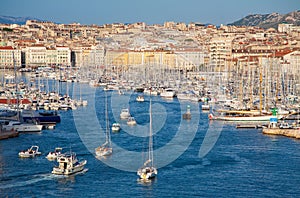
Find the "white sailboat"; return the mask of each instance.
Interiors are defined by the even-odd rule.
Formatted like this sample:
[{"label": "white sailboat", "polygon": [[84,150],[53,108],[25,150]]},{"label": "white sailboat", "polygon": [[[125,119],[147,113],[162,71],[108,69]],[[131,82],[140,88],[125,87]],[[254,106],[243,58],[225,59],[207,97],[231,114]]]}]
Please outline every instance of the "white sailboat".
[{"label": "white sailboat", "polygon": [[137,174],[140,178],[141,181],[148,181],[151,179],[155,178],[157,174],[157,170],[154,166],[153,151],[153,146],[152,127],[152,110],[151,93],[150,95],[150,99],[149,114],[150,118],[149,129],[149,143],[148,154],[148,158],[145,162],[142,167],[138,169]]},{"label": "white sailboat", "polygon": [[105,109],[106,125],[106,129],[105,133],[106,139],[105,143],[95,149],[95,151],[96,155],[100,157],[104,156],[108,156],[112,154],[111,138],[110,133],[109,123],[108,112],[107,98],[107,94],[105,91]]}]

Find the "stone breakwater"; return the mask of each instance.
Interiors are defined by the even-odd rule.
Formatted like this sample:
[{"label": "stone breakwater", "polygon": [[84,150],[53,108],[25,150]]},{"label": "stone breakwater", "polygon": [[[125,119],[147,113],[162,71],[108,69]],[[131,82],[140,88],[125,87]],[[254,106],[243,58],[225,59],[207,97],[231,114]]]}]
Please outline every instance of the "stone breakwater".
[{"label": "stone breakwater", "polygon": [[290,129],[271,128],[263,128],[262,132],[265,134],[272,135],[280,135],[284,136],[289,137],[300,139],[300,128]]}]

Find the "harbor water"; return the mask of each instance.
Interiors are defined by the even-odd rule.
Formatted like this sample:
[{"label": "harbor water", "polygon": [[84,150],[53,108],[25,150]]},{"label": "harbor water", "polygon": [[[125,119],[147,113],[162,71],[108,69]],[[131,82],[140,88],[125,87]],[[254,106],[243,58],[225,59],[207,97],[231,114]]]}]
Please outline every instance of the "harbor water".
[{"label": "harbor water", "polygon": [[[117,133],[110,133],[113,144],[113,154],[107,158],[99,159],[95,157],[94,149],[105,141],[105,93],[101,87],[91,87],[87,84],[69,83],[68,87],[75,98],[79,98],[79,86],[81,86],[80,97],[88,101],[88,107],[80,107],[76,110],[60,111],[61,121],[53,130],[44,130],[40,133],[22,134],[17,137],[0,141],[0,197],[194,197],[300,197],[299,185],[300,181],[300,140],[277,136],[269,136],[262,134],[261,129],[237,129],[235,125],[208,120],[208,113],[201,110],[201,103],[182,102],[176,99],[166,100],[158,96],[152,96],[153,108],[154,162],[158,167],[158,174],[155,180],[149,183],[142,183],[137,180],[136,171],[144,162],[148,141],[147,137],[149,120],[149,96],[145,97],[145,102],[139,103],[134,100],[140,93],[128,92],[121,96],[115,91],[107,92],[109,104],[109,116],[110,126],[115,122],[121,122],[121,130]],[[84,172],[66,177],[50,174],[56,162],[48,161],[45,157],[49,151],[53,151],[56,147],[63,147],[64,151],[72,151],[76,153],[78,158],[88,160]],[[39,145],[42,155],[34,158],[22,159],[18,157],[18,152],[32,145]],[[129,108],[139,125],[130,127],[118,117],[122,108]],[[190,105],[192,116],[191,120],[183,120],[182,115],[186,110],[187,105]]]}]

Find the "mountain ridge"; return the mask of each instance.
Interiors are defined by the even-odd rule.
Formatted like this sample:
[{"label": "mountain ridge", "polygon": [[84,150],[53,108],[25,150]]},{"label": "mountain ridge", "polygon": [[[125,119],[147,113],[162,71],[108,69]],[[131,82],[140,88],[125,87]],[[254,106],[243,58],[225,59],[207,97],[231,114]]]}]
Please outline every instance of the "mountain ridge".
[{"label": "mountain ridge", "polygon": [[278,24],[285,23],[293,24],[299,26],[300,24],[300,10],[299,10],[284,14],[275,13],[265,14],[254,14],[248,15],[245,17],[227,25],[242,26],[257,26],[266,29],[270,28],[274,28],[277,29],[278,25]]},{"label": "mountain ridge", "polygon": [[35,20],[42,21],[42,20],[32,17],[18,17],[8,16],[0,15],[0,24],[15,24],[22,25],[26,24],[26,21],[29,20]]},{"label": "mountain ridge", "polygon": [[[288,23],[300,26],[300,10],[298,10],[285,14],[281,14],[274,12],[275,13],[265,14],[251,14],[236,21],[228,24],[226,25],[243,26],[257,26],[266,29],[270,28],[274,28],[277,29],[279,23]],[[0,15],[0,24],[15,24],[22,25],[26,24],[27,19],[28,20],[34,20],[43,21],[45,20],[41,20],[34,17],[20,17],[6,16]]]}]

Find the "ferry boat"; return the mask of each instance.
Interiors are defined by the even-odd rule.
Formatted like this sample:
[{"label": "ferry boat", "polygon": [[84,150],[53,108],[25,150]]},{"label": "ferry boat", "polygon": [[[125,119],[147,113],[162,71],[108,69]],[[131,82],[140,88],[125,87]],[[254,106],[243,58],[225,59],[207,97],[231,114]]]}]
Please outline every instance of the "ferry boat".
[{"label": "ferry boat", "polygon": [[58,166],[55,166],[52,171],[52,174],[63,175],[70,175],[79,172],[83,171],[85,166],[87,162],[87,160],[84,160],[79,162],[77,158],[75,153],[71,152],[73,153],[62,154],[64,155],[60,156],[57,158]]}]

